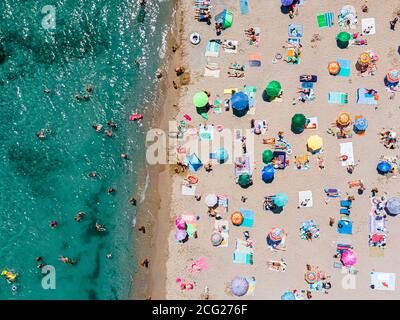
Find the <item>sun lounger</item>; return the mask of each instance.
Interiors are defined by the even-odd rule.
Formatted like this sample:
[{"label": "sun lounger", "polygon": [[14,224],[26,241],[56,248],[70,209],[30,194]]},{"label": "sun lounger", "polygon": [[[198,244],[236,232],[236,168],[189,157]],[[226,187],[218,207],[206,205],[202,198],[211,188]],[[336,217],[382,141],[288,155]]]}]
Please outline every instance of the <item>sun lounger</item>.
[{"label": "sun lounger", "polygon": [[254,211],[248,210],[246,210],[240,209],[240,212],[243,216],[243,223],[239,226],[249,228],[253,227],[254,223]]},{"label": "sun lounger", "polygon": [[238,162],[239,162],[239,157],[235,159],[235,163],[234,168],[235,176],[237,177],[244,173],[247,173],[251,175],[250,159],[248,155],[245,155],[241,157],[243,161],[243,162],[240,166],[235,164]]},{"label": "sun lounger", "polygon": [[358,89],[357,90],[357,102],[358,104],[377,105],[378,103],[378,102],[374,95],[368,93],[368,90],[364,88],[360,88]]},{"label": "sun lounger", "polygon": [[345,166],[354,165],[353,145],[352,143],[353,142],[348,142],[344,143],[341,143],[340,146],[340,155],[343,156],[345,155],[349,158],[345,161],[341,161],[342,166]]},{"label": "sun lounger", "polygon": [[393,291],[395,290],[396,274],[394,273],[374,272],[370,272],[370,283],[374,290]]},{"label": "sun lounger", "polygon": [[209,141],[213,140],[214,134],[214,126],[212,125],[204,126],[204,124],[200,124],[199,129],[200,129],[199,134],[200,140],[205,141]]},{"label": "sun lounger", "polygon": [[[365,18],[361,20],[361,24],[363,35],[373,35],[376,33],[375,18]],[[369,30],[369,32],[365,32],[365,30]]]},{"label": "sun lounger", "polygon": [[298,204],[300,208],[308,208],[313,206],[312,190],[307,190],[305,191],[299,191],[298,196],[299,194],[299,200]]},{"label": "sun lounger", "polygon": [[290,24],[288,28],[288,36],[291,37],[302,37],[303,33],[303,28],[301,24]]},{"label": "sun lounger", "polygon": [[207,57],[217,57],[219,56],[219,52],[220,44],[215,41],[208,41],[208,42],[205,55]]},{"label": "sun lounger", "polygon": [[299,80],[301,82],[315,82],[313,83],[317,82],[318,77],[315,75],[310,75],[311,77],[311,79],[308,78],[307,75],[300,75]]},{"label": "sun lounger", "polygon": [[350,60],[341,59],[337,59],[337,63],[338,62],[340,66],[340,70],[337,76],[349,77],[350,76],[350,72],[351,62]]},{"label": "sun lounger", "polygon": [[257,128],[258,129],[261,131],[261,134],[266,134],[266,133],[268,129],[268,122],[267,124],[266,120],[255,120],[254,123],[253,133],[255,133]]},{"label": "sun lounger", "polygon": [[347,93],[335,92],[329,92],[328,97],[328,103],[333,104],[347,104],[348,102],[348,95]]},{"label": "sun lounger", "polygon": [[338,221],[337,230],[337,232],[340,234],[347,234],[351,235],[352,233],[352,221],[349,219],[345,219],[343,218]]},{"label": "sun lounger", "polygon": [[340,202],[340,206],[348,208],[350,208],[352,204],[352,201],[350,200],[341,200]]},{"label": "sun lounger", "polygon": [[340,210],[340,214],[343,215],[347,215],[347,216],[351,214],[350,210],[346,208],[341,208]]},{"label": "sun lounger", "polygon": [[249,6],[248,1],[250,0],[240,0],[240,11],[242,15],[247,15],[249,11]]},{"label": "sun lounger", "polygon": [[331,12],[326,12],[328,13],[321,14],[317,16],[317,20],[318,26],[319,28],[332,27],[334,24],[334,14]]}]

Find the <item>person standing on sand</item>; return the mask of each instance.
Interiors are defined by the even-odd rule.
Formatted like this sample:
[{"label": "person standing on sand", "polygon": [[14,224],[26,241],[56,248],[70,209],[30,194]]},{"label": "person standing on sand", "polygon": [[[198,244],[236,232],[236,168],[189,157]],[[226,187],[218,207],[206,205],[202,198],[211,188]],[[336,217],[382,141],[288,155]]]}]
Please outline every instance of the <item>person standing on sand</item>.
[{"label": "person standing on sand", "polygon": [[332,217],[330,217],[329,220],[329,226],[332,227],[334,225],[335,221],[336,220]]},{"label": "person standing on sand", "polygon": [[142,227],[138,228],[138,231],[142,232],[144,235],[146,232],[146,230],[144,226],[140,226]]},{"label": "person standing on sand", "polygon": [[135,198],[134,197],[130,197],[128,200],[128,202],[134,206],[136,206],[137,202]]},{"label": "person standing on sand", "polygon": [[143,267],[148,268],[149,266],[149,260],[150,259],[146,258],[139,264]]}]

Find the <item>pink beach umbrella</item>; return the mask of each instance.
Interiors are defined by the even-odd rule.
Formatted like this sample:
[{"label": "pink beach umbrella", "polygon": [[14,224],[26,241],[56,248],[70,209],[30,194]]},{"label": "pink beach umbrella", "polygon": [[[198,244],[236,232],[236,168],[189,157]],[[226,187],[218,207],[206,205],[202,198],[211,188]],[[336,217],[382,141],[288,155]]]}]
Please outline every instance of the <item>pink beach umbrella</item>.
[{"label": "pink beach umbrella", "polygon": [[351,250],[347,250],[341,254],[341,261],[344,266],[349,267],[350,267],[354,265],[357,263],[357,257],[354,251]]},{"label": "pink beach umbrella", "polygon": [[392,68],[394,69],[389,70],[389,71],[386,76],[389,82],[394,83],[395,83],[399,82],[400,78],[400,73],[398,69]]},{"label": "pink beach umbrella", "polygon": [[182,218],[178,217],[175,222],[176,226],[179,230],[186,230],[186,223]]}]

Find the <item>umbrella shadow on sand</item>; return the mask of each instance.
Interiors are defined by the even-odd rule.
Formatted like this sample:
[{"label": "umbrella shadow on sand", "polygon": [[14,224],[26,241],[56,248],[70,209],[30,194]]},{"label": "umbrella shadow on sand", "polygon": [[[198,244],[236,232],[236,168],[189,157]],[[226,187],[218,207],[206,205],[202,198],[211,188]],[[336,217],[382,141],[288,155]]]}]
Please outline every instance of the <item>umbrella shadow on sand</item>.
[{"label": "umbrella shadow on sand", "polygon": [[283,207],[275,206],[269,210],[275,214],[279,214],[283,211]]}]

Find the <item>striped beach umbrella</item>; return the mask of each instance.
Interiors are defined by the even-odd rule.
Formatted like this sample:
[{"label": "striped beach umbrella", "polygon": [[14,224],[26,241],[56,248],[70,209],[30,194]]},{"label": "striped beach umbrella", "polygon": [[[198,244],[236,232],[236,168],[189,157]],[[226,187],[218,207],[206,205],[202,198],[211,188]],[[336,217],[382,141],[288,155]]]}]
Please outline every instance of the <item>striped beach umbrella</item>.
[{"label": "striped beach umbrella", "polygon": [[390,70],[389,71],[386,76],[387,80],[392,83],[398,83],[400,79],[400,71],[398,69],[394,68]]},{"label": "striped beach umbrella", "polygon": [[305,281],[309,284],[313,284],[319,281],[319,274],[317,272],[313,271],[307,271],[305,274]]},{"label": "striped beach umbrella", "polygon": [[370,62],[371,59],[369,53],[365,52],[364,52],[359,56],[358,61],[358,63],[363,66],[367,66]]},{"label": "striped beach umbrella", "polygon": [[268,236],[272,241],[277,242],[282,240],[284,236],[284,229],[282,228],[274,228],[269,232]]},{"label": "striped beach umbrella", "polygon": [[341,112],[338,116],[337,120],[337,124],[344,127],[349,125],[351,120],[351,119],[350,115],[346,112]]}]

